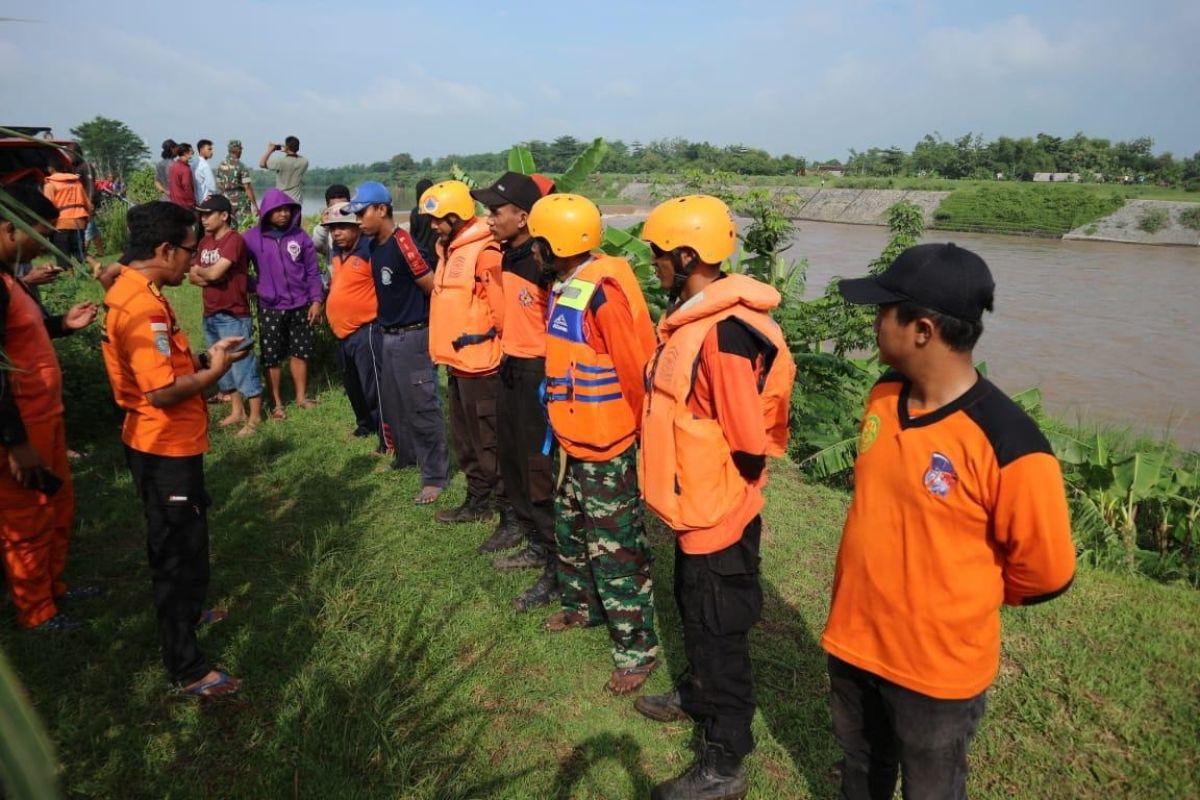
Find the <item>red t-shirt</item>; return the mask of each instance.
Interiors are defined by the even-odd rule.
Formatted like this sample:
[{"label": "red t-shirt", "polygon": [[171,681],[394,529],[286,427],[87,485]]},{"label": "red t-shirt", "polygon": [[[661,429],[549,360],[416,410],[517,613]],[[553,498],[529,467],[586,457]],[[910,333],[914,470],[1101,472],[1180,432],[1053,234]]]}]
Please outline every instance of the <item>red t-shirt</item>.
[{"label": "red t-shirt", "polygon": [[204,267],[211,267],[223,259],[231,260],[231,265],[219,281],[215,281],[203,288],[203,312],[206,317],[222,311],[240,317],[250,316],[248,292],[247,252],[242,235],[232,230],[219,240],[207,233],[198,243],[192,264]]}]

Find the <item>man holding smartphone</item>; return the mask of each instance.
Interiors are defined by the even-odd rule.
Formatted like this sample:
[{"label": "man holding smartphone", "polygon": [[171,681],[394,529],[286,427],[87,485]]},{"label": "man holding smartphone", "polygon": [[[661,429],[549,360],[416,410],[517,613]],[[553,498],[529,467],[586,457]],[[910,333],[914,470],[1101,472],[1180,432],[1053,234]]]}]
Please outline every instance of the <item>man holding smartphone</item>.
[{"label": "man holding smartphone", "polygon": [[11,363],[0,371],[0,453],[8,469],[0,468],[0,534],[6,578],[20,627],[42,631],[67,631],[79,625],[58,611],[57,600],[87,596],[96,592],[92,586],[69,590],[62,580],[74,510],[63,418],[62,375],[51,340],[84,328],[95,319],[97,308],[94,303],[80,303],[61,316],[49,316],[13,269],[43,253],[44,247],[29,233],[30,229],[49,239],[58,212],[52,202],[34,189],[18,186],[9,189],[18,221],[0,220],[0,349]]},{"label": "man holding smartphone", "polygon": [[133,207],[128,213],[129,239],[125,265],[105,295],[106,315],[102,351],[116,402],[126,413],[122,436],[134,486],[142,501],[147,524],[148,548],[162,657],[171,680],[183,694],[204,698],[236,694],[241,681],[212,667],[196,642],[196,627],[226,618],[223,609],[204,609],[209,579],[208,495],[204,483],[203,455],[208,448],[208,415],[202,392],[215,384],[246,351],[235,352],[243,337],[231,336],[219,339],[206,351],[194,357],[186,336],[160,287],[181,285],[199,245],[192,210],[159,201]]}]

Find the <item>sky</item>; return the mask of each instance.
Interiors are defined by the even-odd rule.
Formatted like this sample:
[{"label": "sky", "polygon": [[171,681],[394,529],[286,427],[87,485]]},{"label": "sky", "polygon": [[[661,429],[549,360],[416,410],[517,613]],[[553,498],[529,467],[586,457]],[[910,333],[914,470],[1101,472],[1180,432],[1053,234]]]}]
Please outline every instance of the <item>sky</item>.
[{"label": "sky", "polygon": [[644,142],[676,136],[720,145],[739,144],[821,160],[846,157],[849,149],[896,146],[908,150],[928,132],[952,139],[972,131],[985,137],[1086,134],[1117,140],[1151,136],[1156,150],[1187,156],[1200,151],[1200,3],[1195,0],[988,2],[969,0],[840,0],[764,2],[488,2],[406,4],[387,0],[210,2],[174,5],[129,0],[0,2],[0,124],[52,126],[58,135],[99,114],[123,121],[144,138],[155,156],[164,137],[184,141],[243,139],[246,160],[257,160],[267,143],[294,134],[315,166],[371,163],[404,151],[418,158],[507,149],[514,142],[568,135]]}]

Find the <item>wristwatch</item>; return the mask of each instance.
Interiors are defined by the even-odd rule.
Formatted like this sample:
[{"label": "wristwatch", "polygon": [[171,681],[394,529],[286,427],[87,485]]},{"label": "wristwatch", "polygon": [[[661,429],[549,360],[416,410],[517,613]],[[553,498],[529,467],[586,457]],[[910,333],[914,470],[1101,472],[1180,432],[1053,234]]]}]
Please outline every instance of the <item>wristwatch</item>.
[{"label": "wristwatch", "polygon": [[207,351],[204,351],[197,355],[197,362],[202,370],[207,370],[211,365],[211,359]]}]

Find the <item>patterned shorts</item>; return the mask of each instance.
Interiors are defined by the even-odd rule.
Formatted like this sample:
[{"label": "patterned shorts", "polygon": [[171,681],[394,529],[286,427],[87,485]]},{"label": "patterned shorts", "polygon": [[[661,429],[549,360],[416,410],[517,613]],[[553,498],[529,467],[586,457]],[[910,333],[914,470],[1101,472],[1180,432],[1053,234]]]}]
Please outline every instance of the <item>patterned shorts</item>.
[{"label": "patterned shorts", "polygon": [[259,329],[262,364],[267,367],[279,366],[285,357],[289,356],[302,359],[311,359],[315,353],[315,328],[307,322],[308,306],[286,310],[274,310],[259,307]]}]

